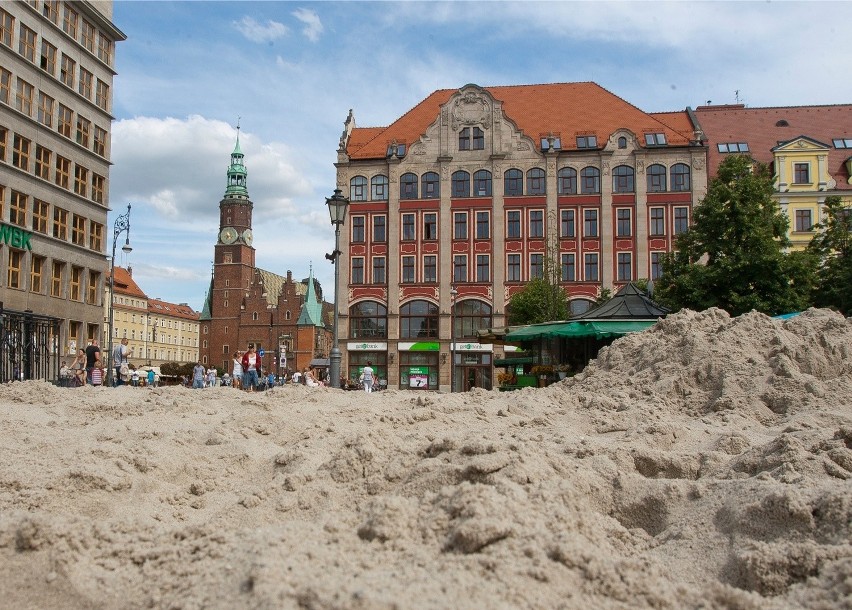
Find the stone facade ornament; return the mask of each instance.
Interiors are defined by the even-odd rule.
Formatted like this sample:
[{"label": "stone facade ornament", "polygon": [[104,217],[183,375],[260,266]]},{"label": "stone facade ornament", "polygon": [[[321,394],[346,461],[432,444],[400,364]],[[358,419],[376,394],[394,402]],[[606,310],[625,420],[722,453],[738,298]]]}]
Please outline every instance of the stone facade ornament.
[{"label": "stone facade ornament", "polygon": [[697,170],[703,170],[705,165],[704,157],[699,155],[693,158],[692,167]]},{"label": "stone facade ornament", "polygon": [[487,130],[489,128],[491,120],[491,107],[485,96],[476,93],[472,91],[469,91],[463,95],[457,98],[453,103],[451,128],[456,131],[465,126],[477,125]]}]

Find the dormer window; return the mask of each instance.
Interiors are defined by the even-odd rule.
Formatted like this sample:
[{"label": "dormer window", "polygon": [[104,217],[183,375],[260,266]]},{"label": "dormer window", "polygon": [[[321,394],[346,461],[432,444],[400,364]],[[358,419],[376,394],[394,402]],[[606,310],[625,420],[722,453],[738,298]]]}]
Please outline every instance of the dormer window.
[{"label": "dormer window", "polygon": [[852,149],[852,138],[839,138],[832,140],[833,144],[836,149]]},{"label": "dormer window", "polygon": [[809,170],[811,165],[808,163],[794,163],[794,184],[809,184],[811,183]]},{"label": "dormer window", "polygon": [[459,150],[484,150],[484,131],[478,127],[464,127],[459,133]]},{"label": "dormer window", "polygon": [[595,135],[586,135],[582,136],[577,136],[576,140],[578,149],[592,149],[597,148],[597,143]]},{"label": "dormer window", "polygon": [[548,150],[552,150],[556,151],[561,150],[561,138],[558,136],[549,135],[549,136],[540,138],[541,148],[542,152],[547,152]]},{"label": "dormer window", "polygon": [[627,145],[627,141],[626,137],[622,136],[620,137],[619,137],[617,141],[617,145],[619,149],[626,149]]},{"label": "dormer window", "polygon": [[666,138],[664,133],[646,133],[645,136],[645,144],[648,146],[665,146],[667,143]]},{"label": "dormer window", "polygon": [[749,152],[749,147],[747,143],[741,142],[737,143],[733,142],[731,143],[721,143],[717,144],[717,148],[718,152],[723,153],[745,153]]}]

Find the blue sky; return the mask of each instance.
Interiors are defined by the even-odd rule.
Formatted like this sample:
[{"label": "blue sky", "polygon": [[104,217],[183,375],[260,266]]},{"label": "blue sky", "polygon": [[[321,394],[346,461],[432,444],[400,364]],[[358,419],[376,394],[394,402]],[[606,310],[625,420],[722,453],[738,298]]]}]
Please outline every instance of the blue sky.
[{"label": "blue sky", "polygon": [[254,203],[254,239],[258,266],[285,276],[306,277],[311,263],[329,298],[333,295],[333,268],[323,256],[332,250],[334,237],[324,200],[334,192],[336,151],[347,113],[353,109],[357,126],[388,125],[436,89],[459,88],[470,82],[484,86],[593,80],[644,111],[671,111],[702,105],[741,102],[751,106],[852,103],[852,79],[848,79],[848,54],[842,44],[852,17],[852,2],[289,2],[115,1],[114,22],[129,38],[117,44],[110,196],[109,240],[115,218],[131,202],[131,254],[119,256],[118,264],[133,266],[135,279],[149,296],[201,308],[209,282],[218,226],[218,205],[226,187],[226,172],[239,118],[251,199]]}]

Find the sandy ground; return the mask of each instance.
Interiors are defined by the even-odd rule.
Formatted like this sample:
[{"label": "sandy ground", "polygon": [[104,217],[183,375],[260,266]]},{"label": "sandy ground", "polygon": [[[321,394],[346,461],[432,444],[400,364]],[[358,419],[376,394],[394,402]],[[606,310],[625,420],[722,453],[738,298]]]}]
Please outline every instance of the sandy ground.
[{"label": "sandy ground", "polygon": [[732,319],[719,310],[675,314],[647,332],[619,339],[580,375],[549,387],[504,393],[480,390],[454,395],[390,390],[371,394],[294,386],[251,395],[231,389],[63,389],[35,381],[4,385],[0,402],[0,606],[14,609],[166,608],[170,609],[297,608],[553,608],[850,609],[852,598],[852,320],[816,309],[784,322],[755,313]]}]

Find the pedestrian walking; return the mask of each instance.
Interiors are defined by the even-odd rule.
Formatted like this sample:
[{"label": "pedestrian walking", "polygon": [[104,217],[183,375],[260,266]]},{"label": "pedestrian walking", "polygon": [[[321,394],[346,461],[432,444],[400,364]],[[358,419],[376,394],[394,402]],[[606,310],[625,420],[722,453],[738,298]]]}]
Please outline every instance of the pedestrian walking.
[{"label": "pedestrian walking", "polygon": [[204,385],[205,375],[205,369],[199,360],[193,369],[193,389],[203,389]]},{"label": "pedestrian walking", "polygon": [[360,381],[362,382],[365,392],[371,394],[374,380],[374,371],[371,365],[371,361],[367,361],[367,365],[363,369],[360,377]]},{"label": "pedestrian walking", "polygon": [[258,374],[262,366],[262,361],[261,357],[256,351],[254,344],[249,344],[248,351],[242,356],[243,381],[248,391],[252,392],[258,387]]}]

